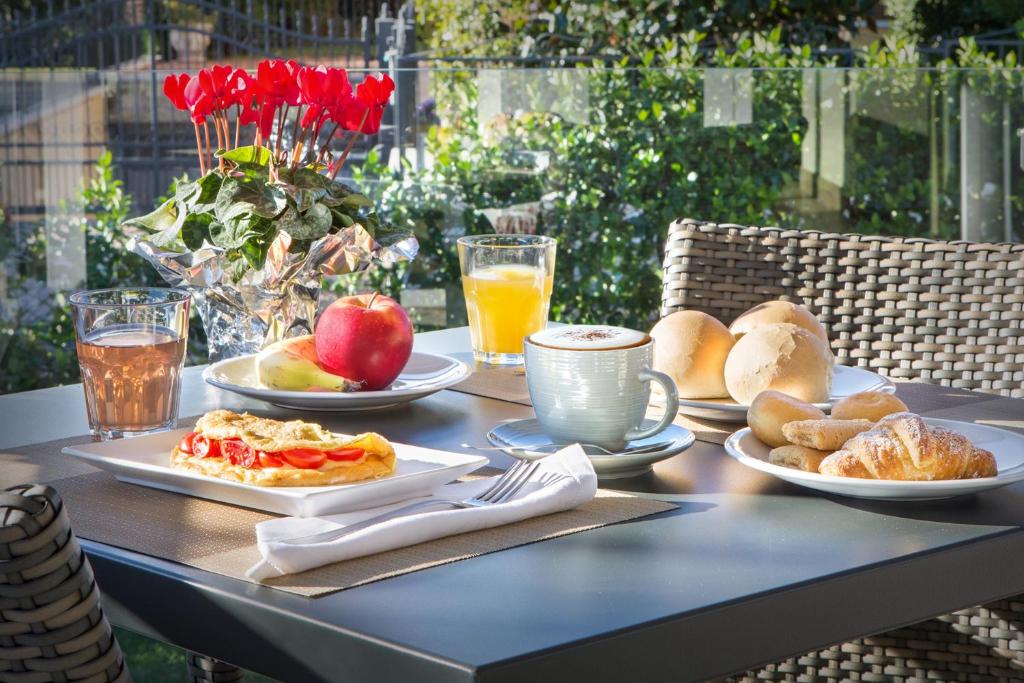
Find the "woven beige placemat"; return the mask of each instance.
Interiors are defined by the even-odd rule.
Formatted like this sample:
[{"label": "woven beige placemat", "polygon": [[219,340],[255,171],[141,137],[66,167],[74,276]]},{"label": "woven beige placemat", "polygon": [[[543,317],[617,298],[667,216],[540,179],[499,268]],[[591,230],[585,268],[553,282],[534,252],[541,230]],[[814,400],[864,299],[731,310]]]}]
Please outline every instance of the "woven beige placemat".
[{"label": "woven beige placemat", "polygon": [[[243,580],[245,571],[260,558],[255,543],[255,524],[275,517],[271,514],[116,481],[111,475],[94,469],[60,453],[60,448],[87,440],[78,438],[20,448],[17,453],[0,453],[0,484],[4,487],[27,482],[50,482],[63,496],[77,536],[166,559]],[[307,596],[316,596],[471,557],[670,510],[678,507],[672,503],[601,490],[595,499],[577,509],[536,518],[514,524],[464,534],[326,566],[267,582],[274,588]]]},{"label": "woven beige placemat", "polygon": [[472,373],[462,382],[450,388],[455,391],[529,406],[532,405],[528,390],[523,366],[490,366],[477,362],[470,353],[456,353],[451,355],[466,363]]}]

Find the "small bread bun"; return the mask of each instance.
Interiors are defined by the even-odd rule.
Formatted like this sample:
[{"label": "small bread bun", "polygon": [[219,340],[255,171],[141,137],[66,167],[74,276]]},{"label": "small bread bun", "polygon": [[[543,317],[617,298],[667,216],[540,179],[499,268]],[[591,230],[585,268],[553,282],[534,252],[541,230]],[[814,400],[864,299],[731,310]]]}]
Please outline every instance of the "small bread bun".
[{"label": "small bread bun", "polygon": [[770,450],[769,455],[769,463],[810,472],[818,473],[820,464],[831,452],[814,449],[796,445],[786,445]]},{"label": "small bread bun", "polygon": [[741,404],[748,404],[762,391],[773,389],[810,403],[826,402],[832,386],[833,356],[823,342],[809,332],[792,324],[770,324],[756,327],[738,340],[728,355],[725,366],[725,382],[730,396]]},{"label": "small bread bun", "polygon": [[835,451],[841,449],[848,441],[862,432],[872,429],[875,424],[867,420],[847,420],[825,419],[819,420],[793,421],[782,426],[783,433],[787,440],[793,444],[826,451]]},{"label": "small bread bun", "polygon": [[654,368],[669,375],[675,380],[680,397],[695,399],[728,397],[724,376],[724,365],[735,340],[724,325],[710,315],[697,311],[677,311],[659,321],[649,333],[654,340]]},{"label": "small bread bun", "polygon": [[747,422],[756,437],[769,446],[777,447],[789,444],[782,431],[783,425],[793,421],[825,419],[825,414],[815,406],[777,391],[767,390],[757,395],[749,407],[747,414]]},{"label": "small bread bun", "polygon": [[832,418],[845,420],[854,419],[864,419],[876,422],[890,414],[910,411],[905,403],[894,395],[876,391],[853,394],[841,400],[834,405],[831,412]]},{"label": "small bread bun", "polygon": [[756,327],[768,324],[783,323],[793,324],[810,332],[829,346],[829,340],[825,329],[813,314],[804,306],[790,302],[779,300],[774,300],[760,304],[750,309],[738,317],[728,329],[737,340],[752,330]]}]

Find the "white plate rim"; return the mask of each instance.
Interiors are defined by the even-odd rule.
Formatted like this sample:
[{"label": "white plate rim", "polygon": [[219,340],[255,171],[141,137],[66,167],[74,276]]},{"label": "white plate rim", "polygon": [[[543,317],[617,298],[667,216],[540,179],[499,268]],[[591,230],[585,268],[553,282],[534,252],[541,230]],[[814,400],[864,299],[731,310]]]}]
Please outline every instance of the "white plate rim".
[{"label": "white plate rim", "polygon": [[[468,461],[443,465],[433,469],[374,479],[324,486],[263,487],[173,468],[168,465],[157,465],[114,456],[94,453],[84,449],[112,442],[89,442],[62,448],[62,453],[77,458],[105,471],[111,471],[110,465],[118,466],[131,471],[169,476],[225,486],[239,491],[248,492],[258,491],[267,494],[274,494],[299,500],[320,495],[334,493],[343,488],[356,487],[367,489],[374,488],[375,483],[381,485],[423,475],[427,472],[434,473],[459,469],[474,465],[470,472],[487,465],[489,461],[485,456],[454,452],[393,442],[393,445],[453,454],[468,459]],[[188,427],[152,435],[170,438],[171,434],[181,436],[189,432]],[[145,437],[134,437],[129,442],[137,442]]]},{"label": "white plate rim", "polygon": [[219,379],[214,374],[227,363],[237,363],[255,359],[256,353],[221,360],[207,366],[202,373],[202,378],[210,385],[220,389],[273,402],[273,400],[285,400],[293,402],[330,403],[336,401],[391,401],[392,404],[401,402],[405,399],[418,397],[422,394],[434,393],[459,383],[469,376],[470,370],[467,364],[456,358],[441,354],[413,351],[410,357],[416,356],[444,360],[450,367],[428,383],[401,389],[390,389],[370,391],[340,392],[327,391],[323,392],[296,391],[269,389],[256,386],[236,384]]},{"label": "white plate rim", "polygon": [[[738,446],[739,442],[751,433],[751,429],[747,427],[732,433],[723,444],[727,454],[747,466],[799,485],[803,482],[819,482],[826,484],[854,486],[869,491],[873,488],[879,490],[890,490],[897,487],[909,490],[942,492],[981,488],[985,489],[1024,480],[1024,462],[1001,472],[994,477],[967,479],[917,481],[863,479],[820,474],[777,465],[745,453]],[[926,423],[932,426],[942,426],[955,430],[957,425],[969,425],[974,428],[1004,432],[1024,441],[1024,436],[1011,431],[997,427],[962,421],[923,417]]]},{"label": "white plate rim", "polygon": [[[706,410],[719,410],[724,412],[741,413],[745,414],[749,409],[749,405],[736,403],[720,403],[713,401],[679,398],[680,413],[684,407]],[[878,378],[876,384],[859,391],[871,391],[892,394],[896,393],[896,385],[892,380],[868,369],[854,366],[836,365],[837,368],[841,367],[846,371],[851,371],[873,375]],[[837,402],[847,395],[830,397],[829,401],[811,404],[822,410],[828,410]]]}]

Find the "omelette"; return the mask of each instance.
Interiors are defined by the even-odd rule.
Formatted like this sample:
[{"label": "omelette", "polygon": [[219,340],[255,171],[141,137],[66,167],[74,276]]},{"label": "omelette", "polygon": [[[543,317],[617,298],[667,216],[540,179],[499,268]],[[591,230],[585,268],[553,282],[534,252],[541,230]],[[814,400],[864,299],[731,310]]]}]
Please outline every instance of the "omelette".
[{"label": "omelette", "polygon": [[300,420],[282,421],[224,410],[216,410],[207,413],[197,421],[195,431],[185,435],[171,453],[171,467],[229,480],[259,486],[321,486],[347,483],[378,478],[391,474],[395,467],[395,453],[391,444],[382,436],[372,433],[349,436],[332,433],[319,425]]}]

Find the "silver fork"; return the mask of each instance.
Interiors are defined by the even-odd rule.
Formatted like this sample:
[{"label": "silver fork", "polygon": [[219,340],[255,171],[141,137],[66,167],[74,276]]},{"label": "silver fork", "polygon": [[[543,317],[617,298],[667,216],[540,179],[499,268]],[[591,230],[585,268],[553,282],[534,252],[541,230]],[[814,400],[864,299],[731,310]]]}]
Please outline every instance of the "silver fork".
[{"label": "silver fork", "polygon": [[[329,542],[382,522],[432,507],[445,506],[458,509],[494,505],[508,500],[522,489],[528,482],[540,465],[540,461],[519,461],[507,470],[485,491],[470,498],[462,500],[446,499],[433,499],[410,504],[347,526],[340,529],[334,529],[309,535],[278,540],[282,543],[296,545]],[[546,479],[541,482],[544,486],[551,483],[556,479]]]}]

